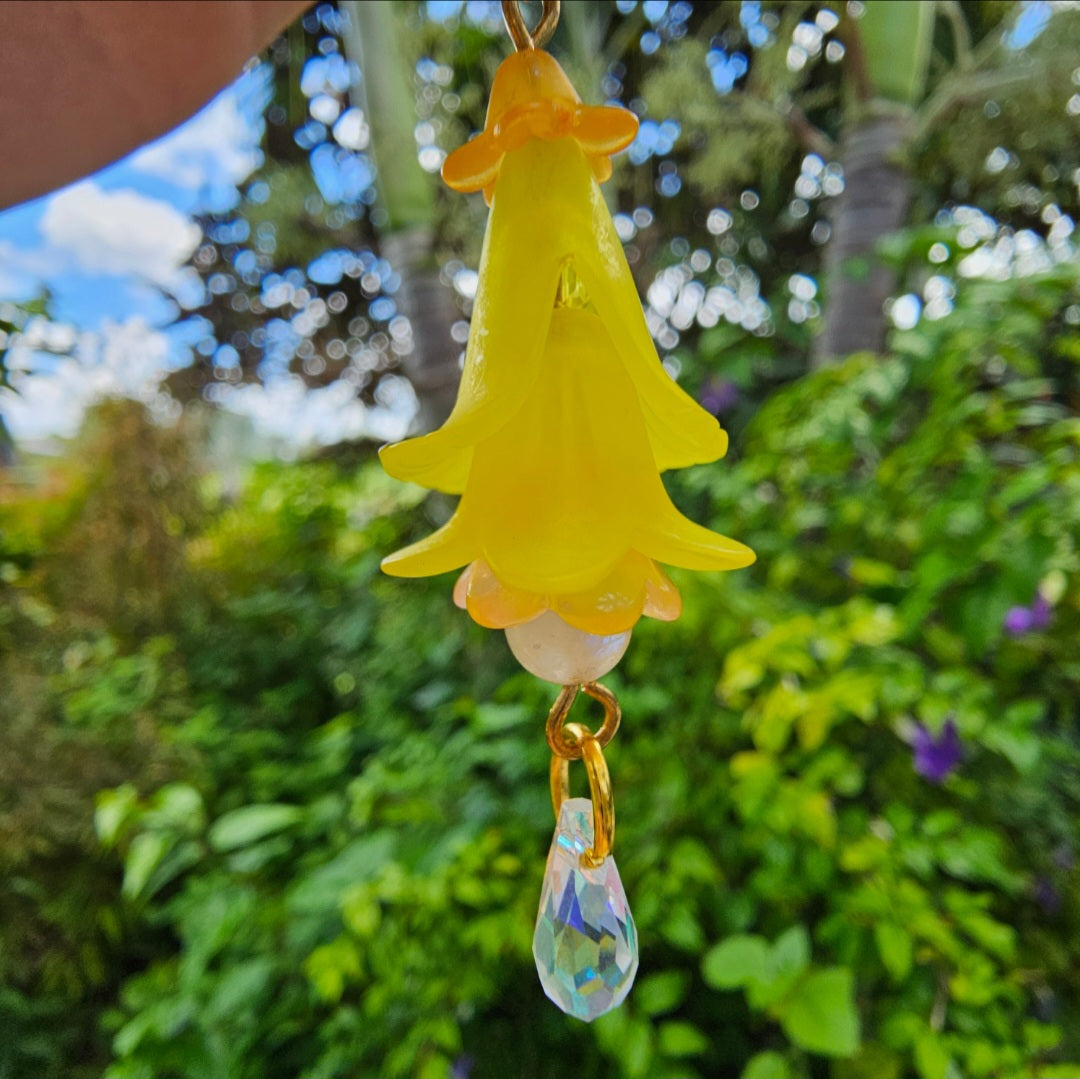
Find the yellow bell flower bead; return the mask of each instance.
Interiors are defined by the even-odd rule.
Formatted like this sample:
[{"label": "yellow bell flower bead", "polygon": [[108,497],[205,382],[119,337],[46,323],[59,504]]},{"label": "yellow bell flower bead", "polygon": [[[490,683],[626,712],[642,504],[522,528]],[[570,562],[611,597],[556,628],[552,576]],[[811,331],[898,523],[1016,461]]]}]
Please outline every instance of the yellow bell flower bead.
[{"label": "yellow bell flower bead", "polygon": [[614,106],[585,106],[558,63],[547,52],[531,49],[508,55],[495,74],[484,131],[445,158],[441,175],[450,188],[464,193],[482,189],[489,204],[504,155],[534,138],[550,140],[569,136],[576,139],[598,180],[603,181],[611,175],[610,155],[626,148],[637,134],[638,121],[633,112]]},{"label": "yellow bell flower bead", "polygon": [[584,309],[561,307],[552,310],[541,356],[543,373],[516,410],[504,413],[501,426],[474,446],[464,494],[452,519],[435,534],[383,560],[384,571],[408,577],[438,574],[481,559],[507,589],[549,597],[568,597],[600,587],[632,552],[644,556],[638,576],[644,582],[648,559],[695,569],[730,569],[748,565],[755,559],[749,548],[694,524],[675,509],[662,486],[650,444],[642,401],[600,316]]},{"label": "yellow bell flower bead", "polygon": [[659,361],[615,226],[580,146],[571,137],[549,141],[536,138],[504,156],[484,242],[465,365],[454,411],[438,431],[385,448],[380,454],[385,468],[394,477],[450,493],[462,493],[469,475],[474,447],[497,431],[549,375],[542,362],[559,279],[569,263],[610,336],[622,367],[629,375],[641,404],[655,468],[661,470],[714,461],[726,452],[728,438],[715,419],[667,375]]},{"label": "yellow bell flower bead", "polygon": [[454,411],[439,431],[380,451],[386,471],[399,478],[463,496],[451,521],[435,534],[383,560],[383,569],[397,576],[426,576],[467,565],[454,590],[455,601],[483,626],[509,629],[551,610],[571,626],[600,636],[626,632],[643,615],[671,620],[681,613],[681,598],[654,560],[695,569],[732,569],[752,563],[753,551],[686,520],[672,505],[658,476],[661,470],[716,460],[726,452],[727,437],[715,420],[664,373],[652,342],[628,264],[596,181],[610,174],[608,155],[631,142],[638,122],[623,109],[585,107],[555,61],[534,49],[509,56],[497,73],[484,132],[446,159],[443,179],[459,190],[483,190],[491,205],[462,380]]}]

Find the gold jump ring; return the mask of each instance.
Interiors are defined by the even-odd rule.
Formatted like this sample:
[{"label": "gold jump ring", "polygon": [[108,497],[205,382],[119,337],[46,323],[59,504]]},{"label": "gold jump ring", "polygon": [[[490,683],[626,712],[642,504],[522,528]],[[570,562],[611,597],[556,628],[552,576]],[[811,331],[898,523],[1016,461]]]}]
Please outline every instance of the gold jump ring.
[{"label": "gold jump ring", "polygon": [[[598,868],[612,852],[614,838],[615,818],[614,802],[609,773],[598,738],[580,724],[566,724],[566,732],[578,741],[588,777],[593,815],[593,845],[582,854],[581,861],[586,868]],[[549,773],[552,802],[557,822],[564,801],[569,797],[569,758],[553,755]]]}]

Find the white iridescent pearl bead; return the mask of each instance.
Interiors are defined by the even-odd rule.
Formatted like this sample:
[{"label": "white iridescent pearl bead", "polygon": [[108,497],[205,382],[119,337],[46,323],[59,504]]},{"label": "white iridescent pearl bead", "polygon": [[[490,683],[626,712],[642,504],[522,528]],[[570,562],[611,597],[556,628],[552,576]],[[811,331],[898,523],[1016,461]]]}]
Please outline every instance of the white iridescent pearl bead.
[{"label": "white iridescent pearl bead", "polygon": [[524,668],[539,678],[561,685],[580,684],[596,680],[614,668],[627,649],[631,635],[630,631],[609,635],[595,635],[572,627],[552,611],[546,611],[530,621],[506,628],[505,635],[511,651]]}]

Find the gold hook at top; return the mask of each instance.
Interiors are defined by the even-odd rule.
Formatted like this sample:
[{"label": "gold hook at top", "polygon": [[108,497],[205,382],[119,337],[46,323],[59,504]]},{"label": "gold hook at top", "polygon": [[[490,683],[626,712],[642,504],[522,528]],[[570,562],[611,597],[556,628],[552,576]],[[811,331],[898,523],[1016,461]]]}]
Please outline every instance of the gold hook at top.
[{"label": "gold hook at top", "polygon": [[520,0],[502,0],[502,12],[507,29],[517,51],[543,48],[550,39],[558,23],[561,5],[560,0],[543,0],[541,16],[534,31],[530,32],[525,23],[520,7]]}]

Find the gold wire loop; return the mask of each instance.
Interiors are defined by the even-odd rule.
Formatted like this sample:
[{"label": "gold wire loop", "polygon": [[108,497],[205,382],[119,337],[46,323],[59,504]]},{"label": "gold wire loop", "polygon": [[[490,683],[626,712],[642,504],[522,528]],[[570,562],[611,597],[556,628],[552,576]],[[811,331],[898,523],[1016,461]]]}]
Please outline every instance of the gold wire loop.
[{"label": "gold wire loop", "polygon": [[[611,853],[614,840],[615,818],[614,802],[609,773],[598,737],[579,724],[566,724],[566,731],[572,737],[578,739],[588,778],[593,816],[593,845],[581,854],[581,864],[588,868],[599,868]],[[553,755],[549,774],[552,802],[557,823],[563,803],[569,796],[569,758]]]},{"label": "gold wire loop", "polygon": [[606,747],[618,730],[621,720],[621,709],[615,696],[610,690],[596,682],[590,682],[580,685],[564,686],[549,713],[546,726],[547,740],[554,756],[570,760],[582,759],[581,738],[568,737],[567,732],[575,728],[591,733],[578,725],[565,722],[580,689],[604,706],[604,719],[599,729],[592,735],[602,749]]},{"label": "gold wire loop", "polygon": [[534,30],[530,32],[521,13],[519,0],[502,0],[502,11],[505,24],[517,51],[543,48],[550,39],[558,23],[561,5],[560,0],[543,0],[541,16]]}]

